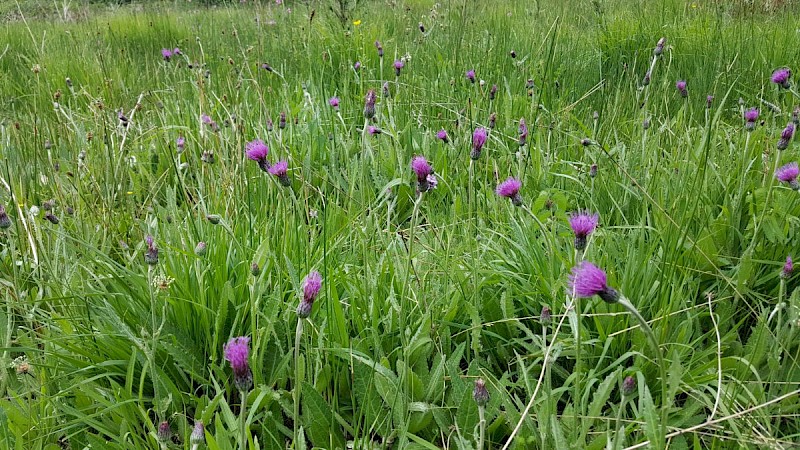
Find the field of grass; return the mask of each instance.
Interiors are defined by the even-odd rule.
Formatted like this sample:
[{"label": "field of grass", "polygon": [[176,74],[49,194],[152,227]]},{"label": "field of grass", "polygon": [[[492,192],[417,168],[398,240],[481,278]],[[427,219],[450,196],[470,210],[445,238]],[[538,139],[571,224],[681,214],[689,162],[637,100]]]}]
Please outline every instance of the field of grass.
[{"label": "field of grass", "polygon": [[[784,67],[800,71],[800,12],[789,5],[771,12],[739,2],[600,0],[589,2],[545,0],[361,2],[341,24],[326,2],[286,2],[209,7],[170,3],[68,11],[69,2],[50,5],[60,12],[28,18],[20,5],[0,34],[0,449],[290,448],[358,449],[795,448],[800,437],[800,283],[784,262],[799,253],[800,203],[792,165],[800,151],[789,125],[798,122],[800,100],[793,76],[783,87],[770,79]],[[522,183],[518,194],[512,185],[497,186],[511,176]]]}]

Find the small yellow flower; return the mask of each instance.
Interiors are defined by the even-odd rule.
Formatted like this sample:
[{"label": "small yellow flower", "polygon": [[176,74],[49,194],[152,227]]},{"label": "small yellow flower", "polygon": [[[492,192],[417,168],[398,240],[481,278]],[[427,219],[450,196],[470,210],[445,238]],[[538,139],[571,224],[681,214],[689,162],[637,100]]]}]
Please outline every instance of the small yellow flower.
[{"label": "small yellow flower", "polygon": [[354,20],[353,23],[354,26],[358,26],[363,22],[360,20]]},{"label": "small yellow flower", "polygon": [[133,195],[134,192],[132,191],[127,191],[127,195]]}]

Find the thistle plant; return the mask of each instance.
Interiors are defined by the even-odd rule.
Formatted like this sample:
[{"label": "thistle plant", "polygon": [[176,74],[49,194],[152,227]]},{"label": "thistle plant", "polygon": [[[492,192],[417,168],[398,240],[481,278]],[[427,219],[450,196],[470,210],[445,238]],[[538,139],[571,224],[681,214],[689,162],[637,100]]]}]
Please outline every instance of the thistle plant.
[{"label": "thistle plant", "polygon": [[299,428],[300,418],[300,404],[302,385],[303,381],[301,375],[300,345],[304,321],[310,317],[314,302],[319,294],[322,286],[322,279],[320,274],[316,271],[311,271],[305,279],[303,283],[303,296],[296,310],[298,318],[296,329],[294,354],[295,366],[294,395],[294,414],[293,418],[294,430],[294,438],[295,447],[296,449],[300,438]]},{"label": "thistle plant", "polygon": [[229,362],[233,371],[234,377],[234,385],[241,395],[241,403],[239,415],[240,419],[240,430],[239,449],[243,450],[247,448],[247,434],[246,419],[247,399],[248,391],[252,388],[253,378],[249,363],[249,348],[250,338],[242,336],[230,339],[223,349],[225,360]]}]

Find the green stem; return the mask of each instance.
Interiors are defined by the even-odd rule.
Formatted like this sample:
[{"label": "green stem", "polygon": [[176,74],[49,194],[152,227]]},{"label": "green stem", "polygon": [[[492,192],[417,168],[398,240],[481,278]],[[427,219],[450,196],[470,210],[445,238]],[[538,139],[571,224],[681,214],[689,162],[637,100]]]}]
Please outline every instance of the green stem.
[{"label": "green stem", "polygon": [[303,328],[303,319],[298,317],[295,340],[295,347],[294,351],[295,367],[294,396],[293,434],[294,438],[294,447],[296,450],[298,444],[299,436],[298,430],[299,422],[300,398],[302,381],[300,380],[301,376],[300,363],[300,344]]},{"label": "green stem", "polygon": [[617,412],[615,420],[614,437],[612,445],[612,450],[616,450],[620,448],[624,442],[624,430],[620,430],[620,425],[622,413],[627,403],[627,396],[623,395],[620,405]]},{"label": "green stem", "polygon": [[479,439],[478,443],[477,450],[483,450],[484,446],[485,436],[485,428],[486,424],[485,415],[485,406],[478,406],[479,418]]},{"label": "green stem", "polygon": [[668,392],[667,383],[666,366],[657,340],[653,331],[647,322],[632,303],[624,297],[620,297],[617,303],[624,307],[640,324],[640,328],[648,338],[655,351],[660,371],[662,395],[662,410],[660,428],[660,437],[664,438],[666,435],[667,415],[669,408],[667,401]]},{"label": "green stem", "polygon": [[247,427],[246,420],[247,398],[247,390],[243,390],[241,393],[240,424],[241,432],[240,444],[239,446],[240,450],[245,450],[247,447]]}]

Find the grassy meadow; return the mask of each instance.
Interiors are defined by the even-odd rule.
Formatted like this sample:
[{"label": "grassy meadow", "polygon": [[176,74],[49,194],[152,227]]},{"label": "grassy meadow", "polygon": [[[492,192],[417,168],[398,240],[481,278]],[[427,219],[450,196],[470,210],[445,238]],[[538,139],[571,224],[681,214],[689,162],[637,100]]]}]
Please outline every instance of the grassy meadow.
[{"label": "grassy meadow", "polygon": [[794,169],[800,146],[788,130],[800,111],[796,79],[780,80],[783,67],[800,72],[800,11],[792,1],[770,10],[748,2],[598,0],[591,2],[544,0],[361,2],[337,18],[338,3],[286,1],[209,6],[175,2],[117,6],[72,3],[4,4],[0,44],[0,219],[0,448],[17,449],[467,449],[795,448],[800,440],[800,281],[785,262],[800,253],[800,197]]}]

